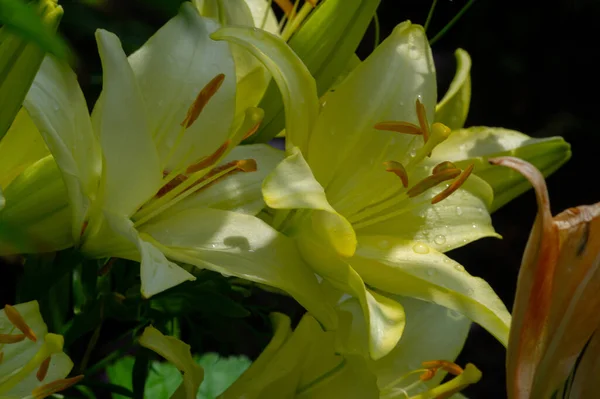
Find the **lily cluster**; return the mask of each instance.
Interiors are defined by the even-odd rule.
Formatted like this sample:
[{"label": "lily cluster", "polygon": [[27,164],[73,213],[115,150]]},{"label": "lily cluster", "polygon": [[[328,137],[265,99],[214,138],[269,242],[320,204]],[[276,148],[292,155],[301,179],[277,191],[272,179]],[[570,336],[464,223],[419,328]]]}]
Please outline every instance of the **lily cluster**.
[{"label": "lily cluster", "polygon": [[[439,103],[432,52],[423,28],[408,21],[400,24],[363,62],[353,54],[379,1],[339,1],[307,2],[301,7],[281,0],[287,23],[282,30],[265,0],[203,1],[182,4],[181,11],[135,52],[127,57],[116,35],[101,29],[95,33],[103,69],[103,90],[91,113],[69,64],[46,55],[18,112],[0,145],[0,227],[13,233],[0,236],[0,255],[53,252],[73,247],[89,259],[123,258],[140,263],[141,296],[148,298],[193,279],[200,268],[242,279],[293,297],[308,311],[294,330],[287,315],[271,314],[274,336],[255,363],[221,397],[226,398],[434,398],[449,397],[482,377],[474,364],[463,368],[454,363],[465,341],[472,321],[482,326],[507,347],[511,316],[491,287],[444,253],[484,237],[497,237],[489,214],[530,187],[520,174],[490,165],[487,159],[510,155],[529,161],[548,176],[570,157],[569,146],[561,138],[533,139],[516,131],[487,127],[464,127],[470,101],[470,58],[466,50],[456,50],[457,71],[449,89]],[[48,334],[34,303],[4,309],[11,324],[0,324],[0,397],[10,396],[16,387],[37,385],[31,374],[37,368],[37,382],[60,381],[34,388],[33,397],[44,397],[77,381],[65,378],[71,367],[58,336]],[[194,398],[204,376],[185,344],[148,326],[139,342],[174,363],[185,375],[177,396]],[[277,134],[285,134],[284,152],[265,143]],[[32,316],[29,329],[16,309]]]}]

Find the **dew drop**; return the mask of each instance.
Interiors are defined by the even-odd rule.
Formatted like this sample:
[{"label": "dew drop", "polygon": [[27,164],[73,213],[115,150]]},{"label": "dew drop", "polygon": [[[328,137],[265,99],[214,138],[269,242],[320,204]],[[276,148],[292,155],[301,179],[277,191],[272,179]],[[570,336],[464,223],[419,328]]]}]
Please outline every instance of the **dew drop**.
[{"label": "dew drop", "polygon": [[467,290],[467,294],[471,296],[475,293],[474,289],[470,288]]},{"label": "dew drop", "polygon": [[435,270],[431,269],[430,268],[427,272],[428,277],[429,276],[433,276],[435,274]]},{"label": "dew drop", "polygon": [[464,267],[462,265],[458,264],[457,263],[454,267],[457,271],[461,272],[464,271]]},{"label": "dew drop", "polygon": [[217,246],[217,245],[213,243],[214,244],[209,245],[212,247],[210,248],[216,248]]},{"label": "dew drop", "polygon": [[440,245],[441,245],[445,244],[446,240],[445,236],[443,235],[436,235],[434,239],[435,244]]},{"label": "dew drop", "polygon": [[414,158],[415,157],[417,152],[415,148],[412,148],[409,153],[410,157]]},{"label": "dew drop", "polygon": [[53,108],[55,112],[59,111],[59,107],[56,103],[53,107]]},{"label": "dew drop", "polygon": [[416,253],[421,254],[425,254],[429,253],[429,248],[425,245],[421,243],[416,243],[418,244],[413,245],[413,251]]},{"label": "dew drop", "polygon": [[456,209],[457,216],[458,214],[459,216],[463,214],[463,211],[461,207],[457,206]]},{"label": "dew drop", "polygon": [[444,257],[444,263],[449,263],[452,261],[450,259],[446,257],[445,259]]},{"label": "dew drop", "polygon": [[476,224],[472,224],[472,228],[475,229],[479,228],[478,227],[478,225]]}]

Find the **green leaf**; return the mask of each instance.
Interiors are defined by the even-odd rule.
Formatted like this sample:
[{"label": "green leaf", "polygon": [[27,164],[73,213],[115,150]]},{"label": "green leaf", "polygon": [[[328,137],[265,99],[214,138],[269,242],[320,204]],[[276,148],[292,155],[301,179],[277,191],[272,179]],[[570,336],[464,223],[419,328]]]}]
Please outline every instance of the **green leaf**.
[{"label": "green leaf", "polygon": [[194,359],[198,364],[203,367],[205,374],[203,383],[201,385],[197,395],[197,399],[215,399],[221,394],[246,371],[252,362],[245,356],[220,357],[217,353],[208,353]]}]

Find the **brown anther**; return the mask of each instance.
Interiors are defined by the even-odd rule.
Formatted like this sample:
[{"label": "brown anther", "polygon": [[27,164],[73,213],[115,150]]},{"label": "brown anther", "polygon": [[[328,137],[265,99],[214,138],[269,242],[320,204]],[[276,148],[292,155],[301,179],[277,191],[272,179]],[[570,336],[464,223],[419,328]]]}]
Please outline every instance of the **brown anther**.
[{"label": "brown anther", "polygon": [[49,368],[51,357],[48,357],[43,361],[38,370],[36,374],[36,377],[39,382],[43,381],[47,374]]},{"label": "brown anther", "polygon": [[187,180],[187,176],[179,174],[159,189],[156,195],[159,198],[165,195],[176,187],[178,186],[186,180]]},{"label": "brown anther", "polygon": [[422,362],[422,366],[428,369],[436,369],[434,370],[442,369],[447,372],[453,375],[458,375],[462,374],[464,370],[458,365],[452,362],[444,360],[435,360],[431,361],[426,361]]},{"label": "brown anther", "polygon": [[60,379],[33,389],[32,394],[32,399],[43,399],[58,392],[62,391],[74,385],[83,379],[85,375],[80,375],[75,377],[64,379]]},{"label": "brown anther", "polygon": [[294,6],[291,0],[274,0],[274,1],[281,9],[288,18],[289,18],[291,13],[293,12]]},{"label": "brown anther", "polygon": [[244,140],[250,137],[256,133],[260,126],[262,122],[263,121],[259,121],[246,132],[242,139],[243,140]]},{"label": "brown anther", "polygon": [[436,174],[442,171],[450,169],[457,169],[457,168],[452,162],[448,161],[444,161],[437,165],[433,168],[432,174]]},{"label": "brown anther", "polygon": [[386,167],[386,172],[391,172],[397,175],[401,180],[404,187],[405,188],[407,188],[409,183],[408,179],[408,175],[404,167],[401,163],[394,161],[387,161],[383,163]]},{"label": "brown anther", "polygon": [[180,125],[187,129],[196,121],[202,111],[209,101],[214,95],[218,90],[222,84],[224,80],[225,76],[224,74],[217,74],[211,81],[207,83],[199,93],[194,102],[188,110],[185,119]]},{"label": "brown anther", "polygon": [[437,369],[426,369],[419,377],[419,379],[422,381],[428,381],[432,379],[435,376]]},{"label": "brown anther", "polygon": [[[112,257],[100,268],[97,274],[99,276],[104,276],[110,272],[115,263],[117,259],[118,258]],[[159,192],[160,194],[160,189]]]},{"label": "brown anther", "polygon": [[418,98],[416,101],[416,111],[420,126],[421,129],[423,133],[425,144],[428,140],[430,135],[430,130],[428,122],[427,123],[426,111],[424,106]]},{"label": "brown anther", "polygon": [[408,122],[396,121],[385,121],[374,124],[374,128],[378,130],[398,132],[399,133],[417,135],[422,135],[423,131],[420,127],[414,124]]},{"label": "brown anther", "polygon": [[245,160],[241,160],[237,161],[237,170],[239,170],[245,172],[255,172],[257,169],[257,164],[255,160],[253,159],[243,159]]},{"label": "brown anther", "polygon": [[411,188],[407,191],[407,195],[411,198],[421,194],[427,190],[441,183],[441,182],[453,179],[460,175],[461,172],[460,169],[448,169],[427,177],[416,184]]},{"label": "brown anther", "polygon": [[37,342],[37,337],[33,331],[28,325],[16,308],[10,305],[6,305],[4,309],[7,317],[12,324],[18,329],[29,339],[34,342]]},{"label": "brown anther", "polygon": [[88,225],[88,221],[85,221],[82,226],[80,234],[80,238],[81,237],[84,235],[85,231],[86,230]]},{"label": "brown anther", "polygon": [[444,190],[438,194],[432,199],[431,204],[435,204],[441,201],[449,196],[461,187],[470,175],[474,167],[474,164],[471,164],[463,171],[457,179],[453,182]]},{"label": "brown anther", "polygon": [[220,146],[214,153],[208,156],[203,158],[199,161],[191,165],[187,168],[185,173],[188,174],[196,172],[206,168],[216,163],[226,151],[230,144],[230,140],[228,140]]},{"label": "brown anther", "polygon": [[20,342],[24,340],[25,340],[26,336],[23,334],[0,334],[0,344],[12,344]]}]

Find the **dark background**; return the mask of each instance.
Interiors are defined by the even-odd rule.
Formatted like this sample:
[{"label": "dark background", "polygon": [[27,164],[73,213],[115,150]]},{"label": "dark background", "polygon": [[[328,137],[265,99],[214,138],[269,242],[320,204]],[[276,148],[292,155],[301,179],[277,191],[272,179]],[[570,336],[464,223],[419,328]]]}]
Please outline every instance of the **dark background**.
[{"label": "dark background", "polygon": [[[475,2],[462,19],[442,38],[433,47],[439,78],[440,99],[454,74],[454,50],[458,47],[468,50],[472,58],[472,101],[467,126],[486,125],[515,129],[535,137],[562,136],[572,145],[573,158],[548,180],[553,212],[557,213],[569,207],[600,201],[597,169],[598,123],[592,120],[597,107],[596,94],[598,64],[593,59],[599,37],[595,25],[600,13],[600,2],[593,0],[562,0],[546,2],[541,6],[533,1],[480,0]],[[60,30],[74,50],[77,57],[76,71],[89,104],[93,105],[101,87],[101,69],[94,38],[96,28],[105,28],[119,35],[128,54],[136,49],[177,11],[180,0],[98,0],[60,1],[66,11]],[[521,257],[535,214],[535,199],[529,192],[494,213],[493,217],[496,230],[504,236],[503,240],[485,239],[453,252],[451,256],[461,262],[471,273],[482,277],[490,283],[510,309]],[[464,392],[467,396],[475,398],[506,398],[504,386],[504,348],[478,326],[474,326],[469,340],[458,363],[473,362],[484,372],[482,381]],[[424,0],[382,0],[378,11],[382,38],[386,37],[396,24],[408,19],[415,23],[424,24],[431,2]],[[428,34],[432,37],[454,17],[467,1],[461,0],[439,0]],[[373,48],[373,24],[358,52],[363,59]],[[10,303],[11,270],[0,279],[0,291]]]}]

